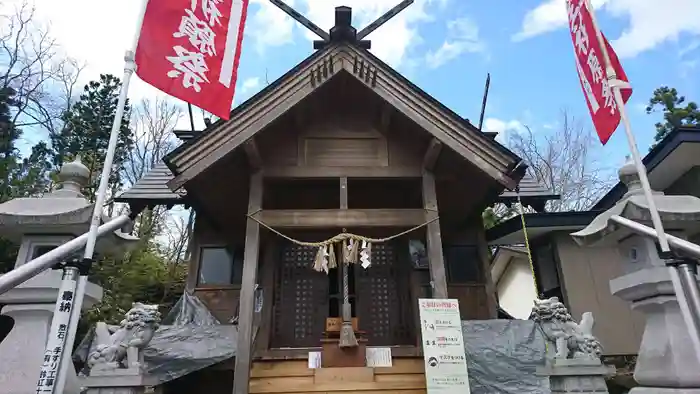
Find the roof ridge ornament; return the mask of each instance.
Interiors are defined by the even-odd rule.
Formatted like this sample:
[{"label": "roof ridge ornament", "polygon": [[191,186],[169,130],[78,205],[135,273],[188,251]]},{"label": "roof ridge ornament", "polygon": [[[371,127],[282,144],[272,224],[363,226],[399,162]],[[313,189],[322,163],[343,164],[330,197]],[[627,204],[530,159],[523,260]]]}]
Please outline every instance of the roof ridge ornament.
[{"label": "roof ridge ornament", "polygon": [[342,42],[360,47],[366,49],[371,49],[371,41],[364,38],[413,3],[415,0],[404,0],[358,32],[352,25],[352,8],[347,6],[340,6],[335,8],[335,25],[327,32],[285,3],[281,0],[270,0],[271,3],[282,10],[309,30],[322,39],[313,41],[314,50],[322,49],[329,45]]}]

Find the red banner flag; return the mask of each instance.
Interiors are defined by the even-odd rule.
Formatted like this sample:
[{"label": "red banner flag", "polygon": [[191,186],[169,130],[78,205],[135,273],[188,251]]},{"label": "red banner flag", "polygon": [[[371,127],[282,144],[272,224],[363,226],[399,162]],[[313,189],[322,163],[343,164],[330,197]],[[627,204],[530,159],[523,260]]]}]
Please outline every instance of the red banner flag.
[{"label": "red banner flag", "polygon": [[[591,116],[596,130],[602,144],[606,144],[609,139],[619,125],[621,118],[606,72],[606,66],[602,48],[597,37],[596,27],[593,22],[591,11],[586,6],[586,0],[567,0],[567,6],[569,25],[574,46],[577,70]],[[603,36],[611,67],[615,72],[617,80],[627,82],[627,77],[616,54],[607,39]],[[628,87],[620,90],[624,104],[628,101],[632,93],[632,89]]]},{"label": "red banner flag", "polygon": [[234,95],[248,4],[249,0],[148,0],[135,56],[138,76],[146,82],[166,93],[203,109],[223,119],[228,119]]}]

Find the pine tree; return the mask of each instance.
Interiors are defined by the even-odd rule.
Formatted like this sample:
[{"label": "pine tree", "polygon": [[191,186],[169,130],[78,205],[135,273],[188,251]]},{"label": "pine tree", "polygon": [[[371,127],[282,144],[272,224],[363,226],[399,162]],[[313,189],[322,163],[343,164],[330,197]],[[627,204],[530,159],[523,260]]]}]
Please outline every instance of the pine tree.
[{"label": "pine tree", "polygon": [[[113,122],[116,115],[117,103],[122,81],[112,75],[103,73],[98,81],[92,81],[85,86],[78,102],[73,105],[63,116],[65,126],[61,132],[50,137],[53,150],[53,164],[59,168],[65,160],[69,160],[78,155],[90,171],[91,181],[83,192],[93,202],[99,183],[99,178],[106,155]],[[129,122],[131,109],[127,100],[123,116],[113,163],[110,180],[110,190],[116,190],[122,186],[124,166],[128,159],[128,153],[134,143],[134,137]]]},{"label": "pine tree", "polygon": [[[49,180],[48,176],[51,166],[48,160],[49,151],[45,143],[41,142],[33,147],[29,156],[21,158],[17,143],[22,136],[22,132],[14,123],[12,110],[17,104],[14,99],[15,93],[11,88],[0,89],[0,203],[14,198],[34,196],[42,193],[46,190]],[[12,268],[15,262],[17,249],[15,245],[0,238],[0,273],[6,272]]]},{"label": "pine tree", "polygon": [[686,102],[685,96],[679,96],[676,89],[663,86],[655,90],[646,109],[647,115],[656,112],[659,106],[663,114],[664,122],[658,122],[655,126],[657,131],[655,138],[656,144],[672,131],[678,127],[683,126],[696,126],[700,125],[700,110],[697,103],[693,102]]}]

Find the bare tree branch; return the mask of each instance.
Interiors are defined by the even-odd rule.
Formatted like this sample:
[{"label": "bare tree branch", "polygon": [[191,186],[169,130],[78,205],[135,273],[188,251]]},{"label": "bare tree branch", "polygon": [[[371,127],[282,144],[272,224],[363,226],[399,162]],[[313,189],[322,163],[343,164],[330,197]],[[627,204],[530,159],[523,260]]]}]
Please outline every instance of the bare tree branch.
[{"label": "bare tree branch", "polygon": [[161,98],[157,98],[153,101],[144,98],[133,111],[134,118],[132,124],[135,128],[134,132],[136,141],[134,147],[130,153],[129,162],[126,166],[126,179],[129,184],[133,184],[159,163],[164,155],[176,147],[177,141],[172,131],[183,116],[183,109],[172,102]]},{"label": "bare tree branch", "polygon": [[510,149],[528,163],[530,174],[546,187],[561,195],[561,200],[548,202],[546,209],[550,211],[580,211],[590,208],[607,190],[612,183],[614,174],[603,167],[598,156],[600,152],[599,145],[592,132],[587,130],[564,110],[562,110],[561,124],[559,128],[548,134],[533,133],[528,126],[525,133],[511,135],[508,142]]},{"label": "bare tree branch", "polygon": [[57,132],[62,126],[61,115],[69,108],[78,77],[83,67],[74,60],[60,54],[60,48],[47,29],[34,22],[35,9],[25,1],[9,15],[0,15],[0,89],[10,88],[16,93],[14,104],[15,110],[13,122],[19,127],[36,126],[46,130],[49,134]]},{"label": "bare tree branch", "polygon": [[[172,132],[183,115],[183,109],[168,99],[157,98],[153,101],[144,98],[132,112],[134,117],[131,123],[134,127],[135,143],[133,148],[129,153],[129,158],[125,166],[125,177],[127,185],[132,185],[144,176],[160,162],[163,156],[175,148],[177,142],[176,138]],[[143,239],[152,239],[164,233],[167,237],[171,236],[170,222],[171,216],[166,208],[161,205],[153,209],[143,212],[139,217],[135,226],[137,234]],[[169,247],[166,253],[170,253],[174,241],[169,238],[166,243]],[[176,225],[175,232],[184,234]]]}]

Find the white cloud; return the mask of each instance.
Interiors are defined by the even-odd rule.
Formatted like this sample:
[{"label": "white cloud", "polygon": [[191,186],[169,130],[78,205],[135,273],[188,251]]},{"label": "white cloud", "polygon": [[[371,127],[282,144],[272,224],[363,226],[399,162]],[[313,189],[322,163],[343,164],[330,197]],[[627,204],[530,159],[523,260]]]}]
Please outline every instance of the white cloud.
[{"label": "white cloud", "polygon": [[[386,62],[394,66],[400,65],[405,59],[408,47],[419,41],[416,24],[432,20],[427,7],[442,8],[448,0],[418,0],[367,37],[372,40],[372,52]],[[335,0],[301,0],[291,1],[287,0],[286,3],[291,6],[321,28],[327,31],[334,25],[334,7],[344,5],[351,6],[353,11],[353,25],[359,30],[399,3],[397,0]],[[252,16],[254,22],[249,25],[249,36],[254,38],[257,50],[263,50],[267,47],[284,45],[292,42],[294,29],[299,29],[309,41],[316,40],[318,37],[293,20],[267,0],[253,0],[259,6]]]},{"label": "white cloud", "polygon": [[[640,53],[654,48],[664,42],[671,40],[678,40],[682,33],[694,35],[700,35],[700,3],[696,0],[668,0],[664,1],[654,0],[592,0],[594,9],[599,9],[605,5],[602,10],[615,17],[629,19],[629,24],[617,39],[612,40],[612,44],[620,57],[632,57]],[[521,31],[513,36],[513,41],[519,41],[562,28],[567,25],[567,17],[565,7],[565,0],[548,0],[526,14],[523,21]]]},{"label": "white cloud", "polygon": [[[568,21],[568,17],[566,11],[566,0],[548,0],[526,13],[522,23],[521,30],[511,38],[515,41],[520,41],[545,33],[553,31],[566,26]],[[594,9],[599,9],[609,0],[591,0]],[[646,0],[636,0],[641,2]]]},{"label": "white cloud", "polygon": [[256,77],[252,77],[247,79],[242,82],[240,91],[242,95],[250,92],[259,88],[261,84],[260,82],[260,78]]},{"label": "white cloud", "polygon": [[685,79],[694,79],[696,72],[695,70],[700,66],[700,45],[700,39],[697,39],[680,48],[678,52],[678,57],[680,61],[678,66],[681,77]]},{"label": "white cloud", "polygon": [[700,59],[694,59],[690,60],[684,60],[679,64],[681,77],[686,78],[693,76],[695,74],[695,70],[700,66]]},{"label": "white cloud", "polygon": [[[258,52],[263,53],[266,48],[279,46],[291,43],[293,39],[294,26],[296,22],[275,6],[268,0],[252,0],[249,4],[249,15],[246,22],[246,31],[245,40],[251,40]],[[287,0],[286,3],[291,6],[295,5],[293,0]],[[253,10],[257,7],[256,11]]]},{"label": "white cloud", "polygon": [[666,41],[678,39],[682,33],[700,35],[700,3],[696,0],[669,0],[663,1],[643,0],[612,0],[607,8],[615,16],[622,16],[629,17],[630,21],[629,27],[623,31],[622,35],[612,43],[621,57],[631,57],[644,51],[649,50]]},{"label": "white cloud", "polygon": [[698,39],[693,41],[689,44],[683,47],[679,50],[678,55],[679,57],[683,57],[688,54],[692,53],[698,49],[700,49],[700,39]]},{"label": "white cloud", "polygon": [[526,130],[525,126],[519,120],[510,120],[508,121],[495,118],[485,118],[483,130],[486,132],[493,132],[498,133],[496,140],[502,144],[507,144],[509,137],[512,133],[520,133]]},{"label": "white cloud", "polygon": [[458,19],[447,22],[447,36],[444,42],[437,50],[426,53],[426,62],[430,68],[437,68],[465,53],[485,52],[486,46],[480,39],[478,27],[474,21],[467,17],[463,17]]},{"label": "white cloud", "polygon": [[630,107],[636,112],[645,114],[646,112],[647,103],[639,101],[635,101],[632,103],[628,104],[628,107]]},{"label": "white cloud", "polygon": [[[131,46],[136,29],[137,17],[144,0],[121,0],[117,2],[110,0],[29,0],[36,7],[35,22],[49,27],[50,35],[55,38],[63,53],[86,65],[78,82],[78,91],[82,91],[82,86],[92,80],[98,79],[100,74],[113,74],[121,79],[123,77],[124,51]],[[165,97],[185,107],[185,103],[162,92],[142,81],[138,76],[134,75],[131,80],[128,96],[133,104],[144,98]],[[0,14],[8,15],[25,0],[5,0],[0,3]],[[238,93],[256,88],[250,84],[256,81],[260,84],[259,78],[238,81]],[[195,126],[200,129],[204,127],[203,112],[195,108],[194,114]],[[190,129],[189,117],[185,115],[176,127]],[[268,0],[253,0],[268,4]],[[279,22],[273,25],[280,28]]]}]

